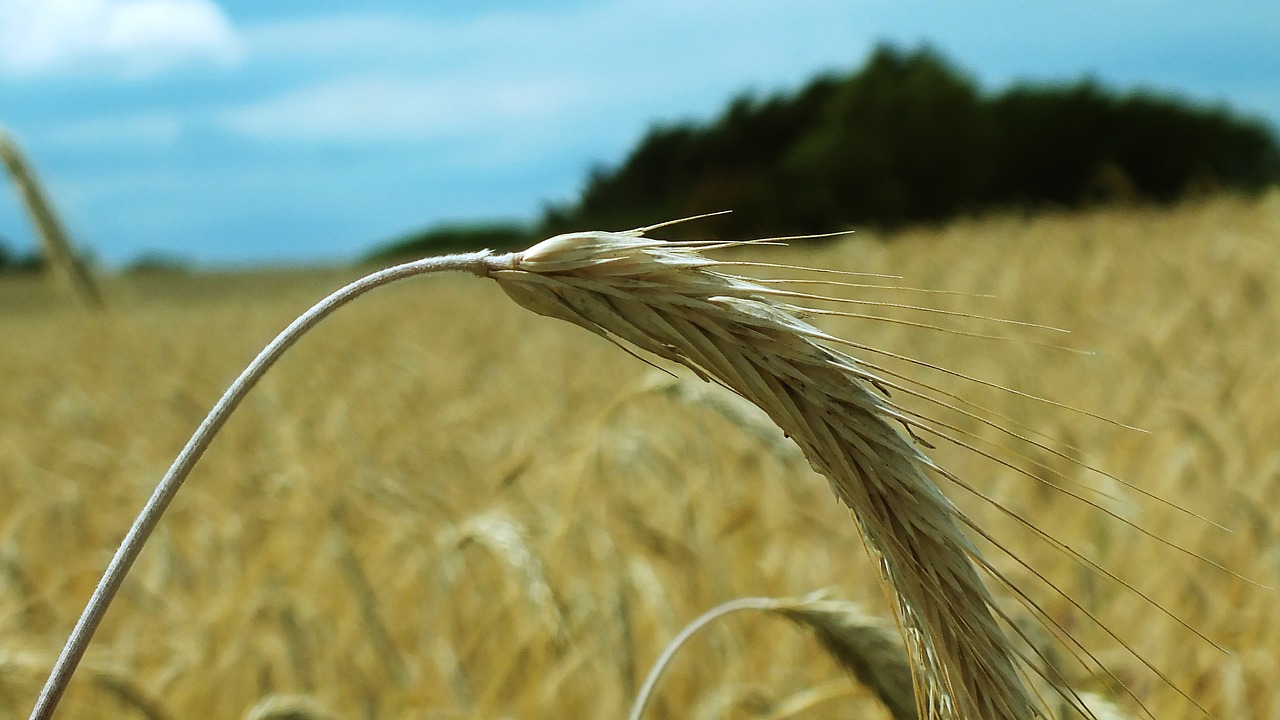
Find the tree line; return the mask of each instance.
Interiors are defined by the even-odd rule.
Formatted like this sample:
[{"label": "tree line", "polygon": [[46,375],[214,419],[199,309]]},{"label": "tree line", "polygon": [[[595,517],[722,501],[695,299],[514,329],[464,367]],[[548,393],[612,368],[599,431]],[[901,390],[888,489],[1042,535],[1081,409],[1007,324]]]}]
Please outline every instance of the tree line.
[{"label": "tree line", "polygon": [[[726,209],[734,213],[697,225],[700,234],[739,235],[815,233],[855,227],[891,227],[1007,208],[1074,208],[1102,202],[1169,203],[1193,194],[1225,190],[1253,192],[1280,181],[1280,148],[1274,130],[1261,120],[1239,115],[1229,109],[1148,91],[1117,92],[1091,79],[1056,85],[1021,83],[990,94],[932,48],[902,50],[882,45],[856,72],[819,76],[797,91],[766,96],[742,95],[710,122],[677,122],[653,127],[619,165],[592,169],[578,200],[549,208],[531,226],[452,227],[433,231],[454,246],[496,244],[506,248],[552,233],[589,227],[615,229]],[[403,240],[399,248],[436,249],[430,233]]]},{"label": "tree line", "polygon": [[42,272],[45,266],[45,261],[42,255],[35,250],[24,252],[15,250],[4,238],[0,236],[0,274],[15,273],[37,273]]}]

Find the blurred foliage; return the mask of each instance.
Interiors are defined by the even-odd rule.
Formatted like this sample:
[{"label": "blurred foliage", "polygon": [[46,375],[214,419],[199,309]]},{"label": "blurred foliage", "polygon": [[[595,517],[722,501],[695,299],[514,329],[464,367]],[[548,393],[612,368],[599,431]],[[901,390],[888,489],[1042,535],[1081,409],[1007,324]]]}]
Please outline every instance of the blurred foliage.
[{"label": "blurred foliage", "polygon": [[378,264],[411,260],[435,254],[470,251],[487,248],[495,251],[520,249],[529,246],[535,235],[527,226],[514,223],[485,222],[472,224],[454,224],[438,226],[404,236],[376,248],[362,258],[362,262]]},{"label": "blurred foliage", "polygon": [[190,272],[192,268],[190,262],[182,257],[159,251],[154,251],[141,254],[128,264],[123,270],[129,274],[151,274],[156,275],[183,274]]},{"label": "blurred foliage", "polygon": [[[798,91],[763,97],[741,95],[710,123],[685,122],[654,126],[620,165],[593,169],[577,202],[548,207],[535,227],[496,223],[439,226],[386,244],[363,259],[378,262],[483,248],[514,249],[553,234],[587,228],[618,230],[721,210],[734,212],[698,223],[697,232],[705,236],[822,233],[854,226],[888,228],[1008,208],[1070,208],[1107,203],[1165,203],[1222,190],[1254,192],[1280,180],[1280,141],[1265,122],[1241,116],[1228,109],[1147,91],[1117,92],[1091,79],[1060,85],[1017,84],[997,93],[984,93],[975,81],[930,47],[905,51],[882,45],[854,73],[818,76]],[[678,226],[667,231],[668,238],[682,235]]]},{"label": "blurred foliage", "polygon": [[14,250],[3,237],[0,237],[0,274],[19,273],[33,273],[40,272],[44,266],[44,259],[39,253],[35,252],[22,253]]},{"label": "blurred foliage", "polygon": [[542,234],[584,227],[621,228],[725,209],[734,213],[707,223],[722,234],[822,232],[857,225],[889,227],[1008,207],[1072,207],[1101,202],[1170,202],[1191,194],[1224,189],[1255,191],[1280,179],[1280,147],[1272,130],[1260,121],[1240,117],[1224,107],[1198,105],[1183,99],[1141,91],[1120,94],[1088,79],[1069,85],[1016,85],[997,94],[987,94],[938,53],[928,48],[905,52],[882,45],[861,69],[846,76],[822,76],[797,92],[763,98],[741,95],[711,124],[684,123],[654,127],[619,167],[594,169],[577,203],[547,209]]}]

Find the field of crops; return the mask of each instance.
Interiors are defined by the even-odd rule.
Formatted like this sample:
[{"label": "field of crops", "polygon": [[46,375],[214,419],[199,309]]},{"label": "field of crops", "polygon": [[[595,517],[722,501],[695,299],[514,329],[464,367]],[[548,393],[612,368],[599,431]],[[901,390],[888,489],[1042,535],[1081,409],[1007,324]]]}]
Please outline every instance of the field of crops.
[{"label": "field of crops", "polygon": [[[175,502],[111,610],[65,700],[60,717],[265,717],[291,703],[299,718],[621,718],[661,649],[697,614],[737,596],[799,596],[821,588],[886,618],[890,611],[856,526],[794,447],[758,413],[680,370],[675,379],[573,326],[529,314],[483,279],[437,275],[380,289],[324,322],[274,369],[226,427]],[[1280,193],[1257,200],[1217,198],[1170,209],[1104,209],[1077,215],[1002,215],[888,236],[864,234],[814,247],[756,248],[753,259],[903,276],[869,281],[967,293],[943,295],[840,287],[839,294],[1068,327],[1070,335],[876,306],[879,315],[1029,341],[991,340],[866,319],[815,319],[836,334],[1146,429],[1149,435],[901,361],[890,366],[985,407],[1006,425],[1048,437],[1005,465],[942,441],[930,454],[943,466],[1156,601],[1228,651],[1221,653],[1141,598],[956,486],[943,489],[1027,564],[982,544],[990,559],[1116,675],[1099,678],[1064,660],[1063,671],[1076,687],[1104,693],[1137,716],[1118,679],[1159,719],[1203,716],[1124,647],[1123,641],[1220,720],[1280,718],[1280,590],[1280,556]],[[205,412],[258,349],[312,302],[360,272],[334,269],[228,275],[140,275],[108,279],[106,312],[85,312],[54,285],[6,277],[0,287],[0,718],[25,717],[61,644],[130,520]],[[805,630],[773,616],[736,613],[693,639],[662,680],[647,718],[889,718],[872,693],[851,681]],[[992,428],[960,418],[981,448],[1013,444]],[[1015,617],[1026,614],[1011,591],[992,587]],[[1143,496],[1152,492],[1231,531]],[[1058,490],[1065,485],[1094,502],[1087,506]],[[1084,470],[1068,456],[1132,485]]]}]

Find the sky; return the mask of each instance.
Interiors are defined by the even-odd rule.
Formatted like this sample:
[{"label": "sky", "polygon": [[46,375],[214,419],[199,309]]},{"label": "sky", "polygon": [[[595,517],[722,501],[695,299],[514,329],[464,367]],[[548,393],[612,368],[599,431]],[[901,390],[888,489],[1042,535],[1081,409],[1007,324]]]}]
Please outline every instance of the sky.
[{"label": "sky", "polygon": [[[351,260],[378,244],[436,223],[536,219],[547,204],[573,200],[592,167],[617,165],[653,123],[712,120],[729,100],[745,92],[768,94],[798,89],[819,72],[853,71],[881,41],[911,49],[927,42],[990,91],[1016,81],[1073,81],[1089,75],[1116,89],[1146,88],[1230,107],[1280,127],[1280,4],[1272,0],[1082,0],[1072,3],[1028,3],[1021,0],[703,0],[469,0],[465,2],[285,0],[0,0],[0,123],[23,148],[77,242],[108,268],[155,255],[206,266],[315,263]],[[0,237],[13,251],[34,251],[34,234],[10,186],[0,190]]]}]

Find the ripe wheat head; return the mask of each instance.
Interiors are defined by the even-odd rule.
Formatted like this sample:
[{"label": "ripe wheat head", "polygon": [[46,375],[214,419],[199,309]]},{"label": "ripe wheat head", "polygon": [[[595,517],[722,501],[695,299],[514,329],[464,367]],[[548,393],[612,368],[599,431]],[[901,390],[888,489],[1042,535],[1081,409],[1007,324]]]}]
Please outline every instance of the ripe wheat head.
[{"label": "ripe wheat head", "polygon": [[507,257],[490,274],[513,300],[534,312],[571,322],[615,342],[621,341],[687,367],[705,379],[717,381],[759,406],[795,441],[854,516],[893,594],[929,717],[1026,719],[1041,713],[1016,670],[1019,660],[998,624],[993,601],[971,558],[981,554],[960,529],[957,510],[926,474],[933,464],[913,440],[916,420],[890,404],[880,389],[886,382],[849,355],[828,346],[835,339],[805,321],[777,297],[791,293],[719,270],[718,263],[700,254],[724,243],[706,242],[673,243],[650,239],[636,233],[578,233],[559,236]]}]

